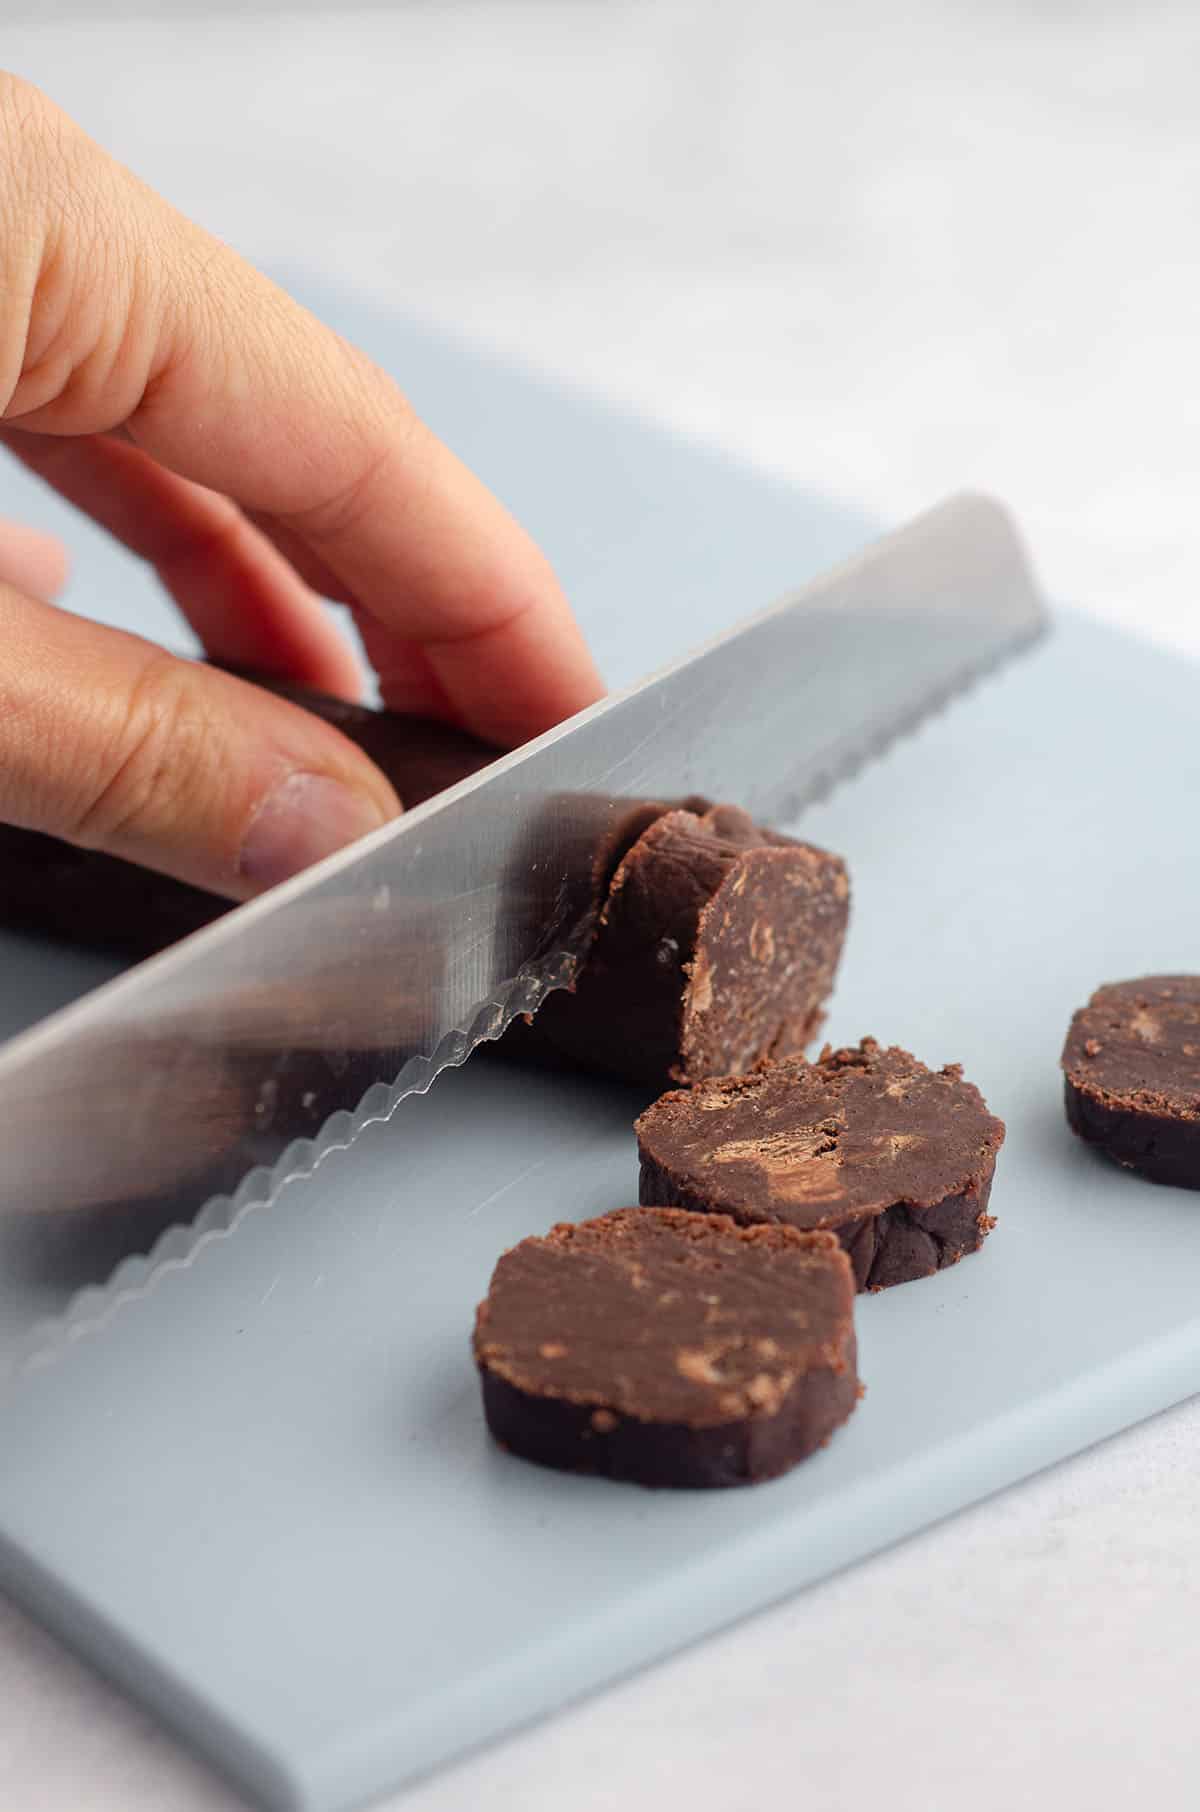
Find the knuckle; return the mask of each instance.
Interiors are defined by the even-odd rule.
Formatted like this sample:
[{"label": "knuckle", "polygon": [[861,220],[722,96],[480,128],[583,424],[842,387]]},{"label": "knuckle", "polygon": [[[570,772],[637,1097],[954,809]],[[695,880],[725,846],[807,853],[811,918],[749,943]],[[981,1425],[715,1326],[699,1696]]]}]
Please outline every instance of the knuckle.
[{"label": "knuckle", "polygon": [[49,183],[65,188],[64,173],[73,149],[84,137],[68,116],[47,95],[26,79],[7,70],[0,70],[0,134],[5,144],[9,192],[28,193]]},{"label": "knuckle", "polygon": [[398,387],[357,348],[341,343],[346,362],[338,368],[340,381],[345,387],[335,400],[349,437],[349,449],[338,462],[341,471],[350,473],[336,487],[300,508],[276,514],[276,520],[316,549],[350,542],[370,516],[381,509],[400,510],[410,503],[422,484],[426,461],[420,456],[421,440],[428,432]]},{"label": "knuckle", "polygon": [[353,477],[331,494],[285,518],[285,525],[299,533],[314,546],[328,545],[346,541],[353,537],[370,508],[380,478],[391,457],[390,448],[380,447],[365,451]]},{"label": "knuckle", "polygon": [[195,809],[203,793],[205,773],[211,768],[216,727],[205,703],[205,688],[196,686],[184,665],[166,653],[151,656],[129,692],[112,735],[106,759],[102,760],[71,835],[73,840],[86,847],[106,846],[162,833]]},{"label": "knuckle", "polygon": [[38,411],[74,407],[73,399],[82,392],[86,407],[70,416],[70,430],[102,430],[114,425],[113,410],[102,407],[89,419],[86,399],[107,366],[123,357],[126,336],[114,330],[127,308],[131,286],[126,257],[128,236],[111,206],[105,162],[75,123],[33,85],[16,76],[0,72],[0,279],[8,304],[0,321],[0,409],[5,420],[30,420],[39,427]]},{"label": "knuckle", "polygon": [[35,128],[45,119],[46,115],[55,111],[53,105],[40,89],[20,75],[7,69],[0,69],[0,119],[6,128],[13,128],[22,132]]}]

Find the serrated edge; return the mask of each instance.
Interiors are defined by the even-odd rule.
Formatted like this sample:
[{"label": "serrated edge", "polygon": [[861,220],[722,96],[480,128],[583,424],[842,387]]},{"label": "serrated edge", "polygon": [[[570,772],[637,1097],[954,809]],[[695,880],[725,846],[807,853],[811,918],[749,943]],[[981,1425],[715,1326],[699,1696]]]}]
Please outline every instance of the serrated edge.
[{"label": "serrated edge", "polygon": [[[483,1003],[467,1025],[449,1030],[431,1055],[411,1058],[391,1085],[373,1083],[354,1111],[340,1110],[329,1118],[315,1139],[294,1141],[272,1166],[252,1169],[233,1194],[212,1197],[192,1223],[173,1223],[144,1255],[132,1255],[121,1261],[104,1284],[82,1287],[59,1315],[34,1324],[16,1350],[7,1369],[0,1367],[0,1395],[21,1378],[48,1368],[83,1339],[106,1328],[125,1308],[147,1296],[164,1276],[189,1269],[208,1245],[230,1238],[250,1215],[273,1205],[288,1186],[313,1174],[332,1154],[350,1148],[367,1127],[388,1121],[406,1098],[426,1093],[443,1071],[460,1066],[480,1044],[498,1039],[518,1015],[535,1012],[549,992],[565,983],[572,959],[567,957],[547,970],[522,972],[494,998]],[[921,705],[902,712],[834,763],[788,805],[787,821],[821,801],[902,742],[921,733],[963,697],[993,677],[1044,638],[1050,624],[1044,620],[1032,625],[934,689]]]},{"label": "serrated edge", "polygon": [[344,1108],[331,1115],[314,1139],[297,1139],[287,1146],[273,1165],[251,1168],[235,1192],[211,1197],[191,1223],[176,1222],[164,1230],[145,1254],[131,1254],[121,1261],[103,1284],[86,1285],[73,1295],[61,1314],[34,1323],[0,1375],[0,1392],[14,1380],[44,1368],[81,1339],[103,1329],[125,1307],[148,1294],[161,1276],[188,1269],[207,1245],[229,1238],[250,1214],[273,1205],[288,1185],[311,1176],[333,1154],[350,1148],[367,1127],[388,1121],[406,1098],[427,1093],[442,1072],[462,1065],[481,1044],[497,1040],[519,1015],[535,1012],[549,992],[564,984],[570,974],[562,958],[546,969],[522,972],[496,996],[482,1003],[468,1024],[448,1030],[431,1055],[411,1057],[391,1084],[373,1083],[353,1111]]}]

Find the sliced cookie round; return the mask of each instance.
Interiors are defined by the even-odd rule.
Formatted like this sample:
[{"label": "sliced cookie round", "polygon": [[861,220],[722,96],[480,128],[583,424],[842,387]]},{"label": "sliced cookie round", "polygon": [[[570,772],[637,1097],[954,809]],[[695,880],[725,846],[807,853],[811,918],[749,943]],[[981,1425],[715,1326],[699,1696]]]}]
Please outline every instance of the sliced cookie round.
[{"label": "sliced cookie round", "polygon": [[851,1270],[835,1238],[781,1227],[740,1228],[725,1216],[699,1217],[676,1209],[627,1208],[523,1242],[501,1257],[475,1321],[474,1348],[489,1429],[503,1447],[541,1464],[659,1487],[717,1487],[751,1483],[783,1473],[823,1444],[858,1401]]},{"label": "sliced cookie round", "polygon": [[748,1068],[763,1057],[803,1051],[819,1029],[846,933],[850,889],[845,865],[837,856],[761,828],[736,806],[716,806],[705,811],[671,810],[657,817],[627,849],[612,878],[595,937],[574,991],[551,994],[538,1013],[531,1033],[512,1042],[512,1055],[548,1054],[659,1089]]},{"label": "sliced cookie round", "polygon": [[637,1120],[643,1204],[669,1202],[693,1211],[726,1213],[743,1225],[772,1224],[832,1231],[850,1256],[858,1288],[875,1290],[931,1274],[978,1248],[994,1223],[986,1211],[996,1157],[1006,1130],[956,1064],[933,1072],[908,1053],[867,1039],[854,1049],[826,1050],[815,1064],[797,1060],[766,1064],[750,1076],[715,1079],[664,1096]]},{"label": "sliced cookie round", "polygon": [[1065,1078],[1065,1115],[1073,1132],[1120,1165],[1153,1181],[1200,1189],[1200,976],[1150,976],[1102,986],[1072,1019],[1061,1060]]}]

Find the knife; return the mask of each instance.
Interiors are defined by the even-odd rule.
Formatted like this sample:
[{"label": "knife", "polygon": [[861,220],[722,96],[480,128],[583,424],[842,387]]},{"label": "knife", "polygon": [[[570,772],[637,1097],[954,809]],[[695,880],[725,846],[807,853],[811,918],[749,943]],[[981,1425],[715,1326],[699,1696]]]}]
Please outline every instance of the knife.
[{"label": "knife", "polygon": [[971,495],[953,499],[653,678],[588,710],[315,867],[48,1018],[0,1048],[0,1274],[10,1265],[45,1270],[84,1250],[97,1282],[124,1251],[143,1249],[152,1234],[226,1191],[230,1214],[313,1166],[470,1052],[573,977],[588,941],[608,856],[639,805],[699,794],[738,802],[759,819],[790,825],[804,807],[1043,629],[1046,615],[1018,535],[999,504]]}]

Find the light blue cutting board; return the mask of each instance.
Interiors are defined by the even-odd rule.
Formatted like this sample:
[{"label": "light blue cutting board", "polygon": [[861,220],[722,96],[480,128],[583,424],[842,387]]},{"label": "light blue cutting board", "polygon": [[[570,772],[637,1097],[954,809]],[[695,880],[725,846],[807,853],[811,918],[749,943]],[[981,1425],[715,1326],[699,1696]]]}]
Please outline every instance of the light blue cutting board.
[{"label": "light blue cutting board", "polygon": [[[1000,1223],[984,1252],[937,1278],[859,1302],[864,1404],[826,1452],[775,1485],[726,1494],[658,1494],[539,1472],[487,1444],[466,1340],[496,1254],[520,1235],[635,1199],[634,1092],[473,1061],[329,1161],[127,1300],[87,1299],[76,1338],[0,1395],[0,1576],[9,1590],[268,1805],[334,1812],[657,1656],[1200,1388],[1200,1198],[1127,1179],[1093,1159],[1063,1129],[1056,1060],[1068,1013],[1101,978],[1200,967],[1194,813],[1200,790],[1196,669],[1096,626],[1066,618],[1051,641],[935,721],[804,818],[805,833],[846,853],[855,879],[854,922],[829,1031],[839,1041],[872,1032],[938,1063],[959,1058],[1010,1126],[992,1201]],[[859,523],[705,455],[486,367],[396,321],[333,303],[325,309],[395,368],[425,411],[547,540],[613,679],[625,679],[765,601],[864,537]],[[11,941],[10,1025],[88,979]],[[38,1279],[44,1308],[61,1301],[60,1283]],[[125,621],[140,615],[145,593],[126,593]]]}]

